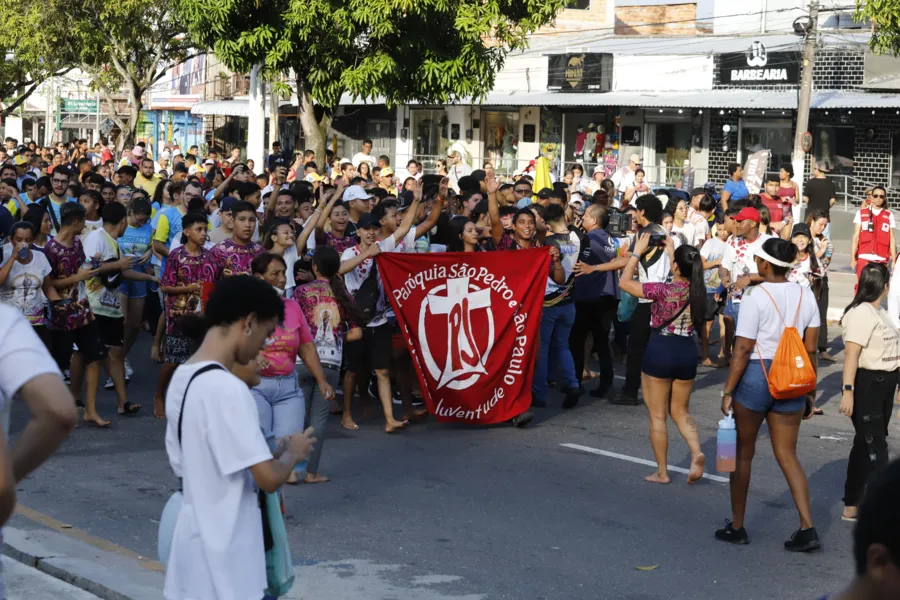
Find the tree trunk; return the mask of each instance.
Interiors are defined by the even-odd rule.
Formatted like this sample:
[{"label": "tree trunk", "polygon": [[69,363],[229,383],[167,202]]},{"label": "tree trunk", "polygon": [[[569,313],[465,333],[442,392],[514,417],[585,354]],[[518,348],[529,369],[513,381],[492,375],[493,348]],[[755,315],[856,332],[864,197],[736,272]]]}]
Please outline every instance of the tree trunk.
[{"label": "tree trunk", "polygon": [[299,117],[301,126],[306,142],[306,148],[312,149],[315,153],[315,160],[319,169],[320,173],[327,175],[329,171],[326,159],[326,149],[327,135],[333,119],[331,109],[325,109],[320,120],[315,115],[315,105],[307,87],[298,80],[297,87],[299,102]]}]

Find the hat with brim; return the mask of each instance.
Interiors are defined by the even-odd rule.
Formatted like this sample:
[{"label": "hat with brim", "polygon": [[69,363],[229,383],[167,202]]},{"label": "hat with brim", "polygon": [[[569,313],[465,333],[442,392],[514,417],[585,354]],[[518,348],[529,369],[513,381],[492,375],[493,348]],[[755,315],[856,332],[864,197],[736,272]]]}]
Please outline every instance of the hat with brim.
[{"label": "hat with brim", "polygon": [[357,229],[367,229],[380,228],[381,227],[380,220],[371,213],[364,213],[360,218],[356,225],[357,225]]},{"label": "hat with brim", "polygon": [[803,235],[812,240],[812,235],[810,230],[808,226],[804,223],[796,223],[791,230],[791,237],[799,235]]},{"label": "hat with brim", "polygon": [[751,207],[745,207],[735,216],[732,218],[736,221],[741,221],[750,220],[760,224],[761,218],[759,211],[755,208]]},{"label": "hat with brim", "polygon": [[773,265],[785,268],[789,268],[793,267],[792,263],[787,262],[776,258],[766,252],[762,244],[753,251],[753,256],[761,259]]}]

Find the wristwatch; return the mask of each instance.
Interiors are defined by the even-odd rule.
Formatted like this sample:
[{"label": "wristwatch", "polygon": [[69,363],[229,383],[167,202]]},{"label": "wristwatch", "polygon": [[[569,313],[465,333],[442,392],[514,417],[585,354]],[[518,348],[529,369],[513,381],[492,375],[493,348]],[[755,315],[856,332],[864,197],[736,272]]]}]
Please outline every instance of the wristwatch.
[{"label": "wristwatch", "polygon": [[850,392],[854,391],[854,386],[851,384],[845,384],[842,389],[844,390],[842,391],[850,391]]},{"label": "wristwatch", "polygon": [[726,396],[732,396],[732,392],[726,392],[724,389],[720,391],[720,396],[723,400]]}]

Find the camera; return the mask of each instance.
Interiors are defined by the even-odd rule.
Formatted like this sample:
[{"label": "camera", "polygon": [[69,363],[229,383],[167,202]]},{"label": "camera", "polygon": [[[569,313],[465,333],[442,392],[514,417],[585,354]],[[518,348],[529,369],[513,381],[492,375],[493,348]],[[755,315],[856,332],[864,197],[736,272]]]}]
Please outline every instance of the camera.
[{"label": "camera", "polygon": [[633,223],[633,215],[629,212],[622,212],[617,209],[609,208],[609,223],[607,227],[608,233],[614,237],[624,237],[632,229]]},{"label": "camera", "polygon": [[649,247],[665,247],[668,235],[664,234],[654,233],[649,236]]}]

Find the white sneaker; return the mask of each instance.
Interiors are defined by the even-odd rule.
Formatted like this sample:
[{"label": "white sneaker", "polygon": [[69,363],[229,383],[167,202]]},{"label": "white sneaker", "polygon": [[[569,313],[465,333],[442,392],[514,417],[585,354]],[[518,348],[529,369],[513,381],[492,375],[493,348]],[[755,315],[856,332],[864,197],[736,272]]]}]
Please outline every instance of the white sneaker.
[{"label": "white sneaker", "polygon": [[114,389],[114,384],[111,378],[108,378],[105,383],[104,385],[104,389],[106,390],[110,390]]},{"label": "white sneaker", "polygon": [[132,368],[128,359],[126,358],[124,362],[125,373],[126,379],[130,379],[133,376],[134,372]]}]

